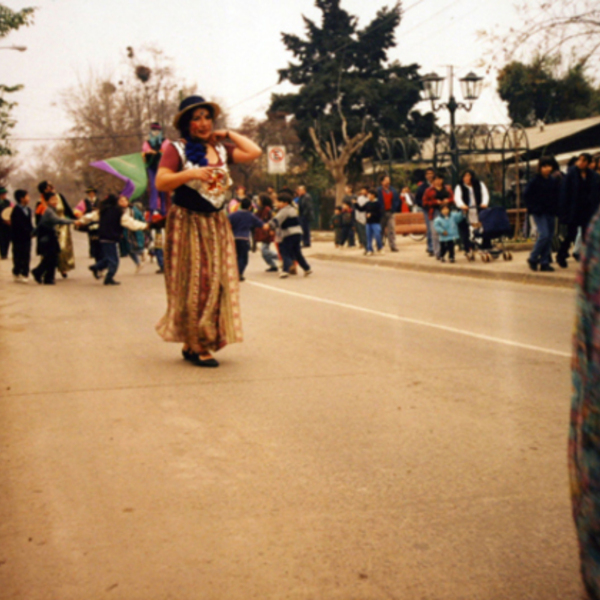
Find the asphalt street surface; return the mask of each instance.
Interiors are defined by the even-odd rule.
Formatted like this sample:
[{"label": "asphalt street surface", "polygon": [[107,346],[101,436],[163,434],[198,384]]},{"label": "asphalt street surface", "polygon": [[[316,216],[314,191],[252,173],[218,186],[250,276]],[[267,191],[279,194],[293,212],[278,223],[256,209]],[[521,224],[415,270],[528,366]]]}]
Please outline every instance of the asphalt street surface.
[{"label": "asphalt street surface", "polygon": [[0,264],[0,600],[117,600],[462,600],[581,599],[577,551],[570,509],[567,464],[567,439],[570,395],[569,360],[575,298],[570,290],[312,260],[314,276],[277,279],[254,253],[241,289],[245,341],[219,352],[219,369],[200,369],[182,361],[178,345],[164,343],[153,330],[165,307],[164,283],[153,264],[136,275],[130,259],[122,259],[118,287],[103,286],[89,275],[83,235],[77,234],[78,270],[55,286],[13,284],[8,260]]}]

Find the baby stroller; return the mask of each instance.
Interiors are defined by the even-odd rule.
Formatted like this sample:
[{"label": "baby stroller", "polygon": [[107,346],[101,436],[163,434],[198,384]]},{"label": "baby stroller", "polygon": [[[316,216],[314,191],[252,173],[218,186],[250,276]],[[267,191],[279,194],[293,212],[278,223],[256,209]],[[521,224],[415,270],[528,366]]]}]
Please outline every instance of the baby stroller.
[{"label": "baby stroller", "polygon": [[[502,207],[493,207],[481,210],[477,217],[477,222],[474,222],[470,214],[471,230],[471,241],[475,249],[480,255],[482,262],[489,262],[493,259],[497,259],[501,255],[504,260],[512,260],[512,253],[506,249],[504,239],[512,234],[512,228],[510,224],[506,210]],[[470,260],[475,260],[474,252],[471,251]]]}]

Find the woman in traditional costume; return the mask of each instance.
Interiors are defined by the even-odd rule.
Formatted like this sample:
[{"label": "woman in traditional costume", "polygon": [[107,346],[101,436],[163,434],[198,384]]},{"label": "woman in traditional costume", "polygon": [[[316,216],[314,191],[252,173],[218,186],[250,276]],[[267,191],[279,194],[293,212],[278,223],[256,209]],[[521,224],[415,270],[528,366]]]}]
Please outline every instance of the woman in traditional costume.
[{"label": "woman in traditional costume", "polygon": [[573,344],[572,372],[573,392],[571,414],[569,448],[569,461],[573,512],[579,543],[582,576],[585,587],[591,600],[600,600],[600,215],[599,211],[588,229],[587,240],[582,252],[580,269],[577,278],[577,302],[576,323]]},{"label": "woman in traditional costume", "polygon": [[227,189],[231,186],[228,164],[249,162],[261,156],[261,149],[243,135],[231,131],[214,130],[214,122],[221,112],[218,104],[207,102],[201,96],[191,96],[181,102],[174,123],[182,138],[166,147],[158,168],[156,186],[159,191],[173,192],[172,205],[168,213],[164,251],[164,267],[168,306],[165,314],[155,328],[165,341],[183,343],[183,357],[199,366],[216,367],[220,363],[210,354],[230,343],[242,341],[239,295],[239,284],[234,239],[225,209]]}]

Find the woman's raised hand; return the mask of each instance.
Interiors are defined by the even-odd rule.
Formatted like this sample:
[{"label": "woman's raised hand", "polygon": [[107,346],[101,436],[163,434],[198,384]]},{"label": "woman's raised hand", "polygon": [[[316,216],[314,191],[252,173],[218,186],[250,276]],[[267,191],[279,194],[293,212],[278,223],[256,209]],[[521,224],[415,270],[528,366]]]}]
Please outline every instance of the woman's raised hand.
[{"label": "woman's raised hand", "polygon": [[210,143],[214,144],[223,140],[229,137],[229,131],[227,130],[216,130],[211,133]]}]

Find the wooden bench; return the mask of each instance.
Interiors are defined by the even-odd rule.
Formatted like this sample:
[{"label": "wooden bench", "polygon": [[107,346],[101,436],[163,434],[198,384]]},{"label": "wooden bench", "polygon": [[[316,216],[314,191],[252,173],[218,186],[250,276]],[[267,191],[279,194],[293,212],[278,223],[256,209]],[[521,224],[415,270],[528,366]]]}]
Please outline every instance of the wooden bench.
[{"label": "wooden bench", "polygon": [[424,215],[422,212],[412,212],[410,213],[397,213],[394,215],[395,219],[395,232],[400,235],[415,234],[426,234],[427,232]]}]

